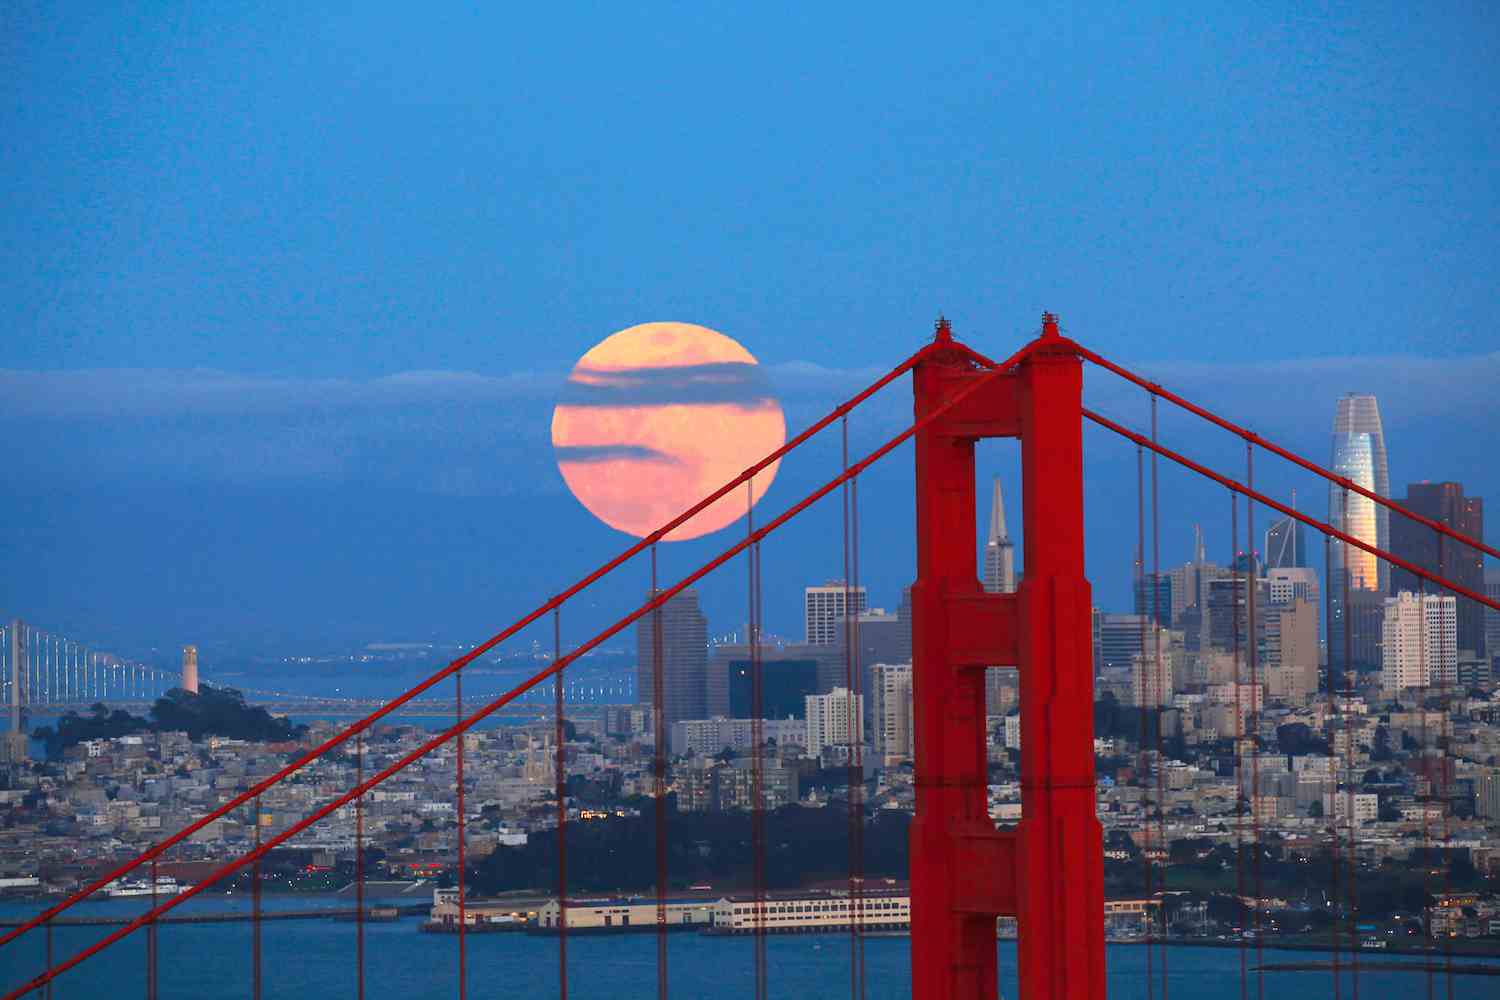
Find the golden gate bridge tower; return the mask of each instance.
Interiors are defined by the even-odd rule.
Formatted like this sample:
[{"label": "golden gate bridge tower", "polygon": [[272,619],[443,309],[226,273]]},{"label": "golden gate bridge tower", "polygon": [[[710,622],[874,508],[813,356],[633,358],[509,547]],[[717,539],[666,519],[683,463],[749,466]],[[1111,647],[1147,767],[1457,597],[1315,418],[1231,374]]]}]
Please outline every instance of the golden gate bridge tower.
[{"label": "golden gate bridge tower", "polygon": [[[1156,539],[1156,461],[1162,458],[1226,490],[1235,540],[1243,501],[1247,541],[1253,538],[1255,505],[1276,512],[1380,560],[1476,605],[1500,611],[1500,602],[1280,502],[1255,488],[1255,455],[1276,457],[1433,532],[1437,544],[1500,560],[1500,550],[1427,518],[1246,430],[1062,336],[1055,315],[1044,314],[1040,335],[998,364],[955,340],[942,320],[933,341],[701,501],[422,681],[161,840],[0,937],[1,975],[16,969],[14,942],[34,932],[47,946],[34,952],[39,969],[23,981],[0,980],[1,1000],[31,996],[106,948],[144,929],[147,1000],[157,996],[157,935],[161,917],[242,869],[258,872],[266,855],[320,822],[352,821],[356,896],[351,971],[358,1000],[366,995],[363,802],[372,789],[428,755],[454,768],[457,926],[453,992],[467,996],[464,733],[551,680],[555,707],[558,995],[568,996],[567,807],[563,671],[631,626],[658,626],[664,605],[728,562],[745,557],[750,636],[760,634],[760,548],[765,539],[824,497],[844,492],[844,563],[858,580],[858,477],[908,440],[914,442],[917,563],[911,594],[916,808],[910,831],[911,984],[920,1000],[988,1000],[998,994],[996,918],[1016,918],[1019,996],[1024,1000],[1102,1000],[1106,995],[1102,835],[1096,814],[1090,585],[1085,575],[1083,427],[1086,420],[1133,444],[1137,455],[1138,551],[1144,560],[1144,456],[1151,455],[1151,521]],[[747,515],[744,536],[672,584],[658,580],[657,545],[713,503],[742,494],[753,514],[756,477],[830,426],[843,430],[843,463],[837,474],[763,523]],[[210,823],[252,811],[255,846],[65,958],[53,954],[54,921],[113,881],[145,868],[154,886],[159,861]],[[1016,593],[986,593],[978,575],[975,445],[989,438],[1020,440],[1024,576]],[[993,663],[1017,665],[1022,728],[1021,819],[1014,828],[998,828],[987,813],[984,670]],[[650,568],[648,599],[591,637],[564,648],[560,617],[568,602],[637,558]],[[264,838],[258,821],[262,797],[322,757],[353,758],[354,784]],[[502,693],[464,702],[463,668],[532,626],[552,632],[551,663]],[[367,773],[366,733],[447,679],[453,680],[452,724]],[[1167,402],[1240,439],[1246,452],[1243,478],[1217,471],[1158,442],[1157,401]],[[656,994],[669,996],[663,684],[653,683],[656,880]],[[848,416],[869,398],[909,372],[913,378],[913,422],[856,461],[848,457]],[[752,740],[754,892],[747,907],[755,936],[755,997],[769,995],[765,941],[771,922],[765,878],[763,731]],[[848,918],[851,998],[863,998],[862,809],[857,748],[850,758]],[[1151,406],[1150,434],[1139,433],[1083,405],[1083,365],[1109,372],[1145,391]],[[1235,613],[1235,770],[1259,723],[1259,695],[1240,706],[1241,670]],[[1335,691],[1336,664],[1327,664],[1329,730],[1347,727],[1351,690]],[[252,892],[251,996],[262,996],[259,888]],[[1260,830],[1240,788],[1233,818],[1238,856],[1245,830]],[[752,724],[763,725],[761,664],[752,641]],[[1255,583],[1234,567],[1231,586],[1245,589],[1249,635],[1255,631]],[[56,656],[28,662],[32,680],[57,688]],[[1329,842],[1354,858],[1354,825],[1328,827]],[[1358,986],[1357,907],[1349,907],[1349,955]],[[1258,685],[1255,643],[1247,642],[1250,689]],[[850,694],[859,695],[859,663],[850,658]],[[1258,928],[1261,896],[1257,861],[1252,899]],[[1353,740],[1346,739],[1344,768],[1353,771]],[[1151,942],[1147,939],[1147,994],[1152,995]],[[1162,769],[1156,768],[1159,848]],[[1249,974],[1241,937],[1241,996]],[[1150,857],[1145,851],[1147,895],[1153,891]],[[1352,816],[1354,784],[1341,788]],[[80,662],[64,643],[63,664]],[[1440,798],[1448,769],[1436,769]],[[658,640],[653,675],[662,678]],[[1354,899],[1353,860],[1346,888]]]}]

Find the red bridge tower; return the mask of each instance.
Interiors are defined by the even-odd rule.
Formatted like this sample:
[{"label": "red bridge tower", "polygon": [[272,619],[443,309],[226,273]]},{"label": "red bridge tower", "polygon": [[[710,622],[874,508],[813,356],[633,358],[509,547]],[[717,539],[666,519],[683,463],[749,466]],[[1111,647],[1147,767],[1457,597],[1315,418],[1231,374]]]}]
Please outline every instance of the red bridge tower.
[{"label": "red bridge tower", "polygon": [[[1105,993],[1102,838],[1095,810],[1090,587],[1084,575],[1081,361],[1074,344],[1059,335],[1056,316],[1044,314],[1043,331],[1012,373],[985,379],[986,362],[952,338],[947,322],[939,321],[937,342],[950,348],[931,353],[913,371],[916,419],[953,404],[916,435],[918,575],[912,590],[917,813],[911,830],[912,959],[913,995],[924,1000],[992,1000],[997,994],[996,917],[1013,914],[1019,921],[1019,981],[1023,1000],[1103,1000]],[[977,578],[975,441],[993,437],[1018,437],[1022,443],[1024,578],[1017,594],[985,594]],[[1022,822],[1014,829],[997,831],[987,813],[984,668],[1018,664],[1022,729]]]}]

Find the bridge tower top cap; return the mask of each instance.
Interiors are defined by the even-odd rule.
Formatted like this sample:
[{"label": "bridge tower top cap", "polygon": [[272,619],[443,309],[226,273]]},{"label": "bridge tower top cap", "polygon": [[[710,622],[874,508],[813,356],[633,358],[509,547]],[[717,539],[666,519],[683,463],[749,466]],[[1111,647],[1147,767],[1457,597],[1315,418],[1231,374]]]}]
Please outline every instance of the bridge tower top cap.
[{"label": "bridge tower top cap", "polygon": [[1059,337],[1058,315],[1044,311],[1042,321],[1042,337]]},{"label": "bridge tower top cap", "polygon": [[952,341],[951,325],[947,319],[940,313],[935,325],[935,341],[945,343]]}]

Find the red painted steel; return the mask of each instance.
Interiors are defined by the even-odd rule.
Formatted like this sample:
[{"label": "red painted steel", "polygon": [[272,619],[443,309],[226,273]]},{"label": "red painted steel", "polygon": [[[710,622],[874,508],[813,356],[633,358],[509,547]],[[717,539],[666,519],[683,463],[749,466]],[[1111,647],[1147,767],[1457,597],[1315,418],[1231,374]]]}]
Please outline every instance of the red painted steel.
[{"label": "red painted steel", "polygon": [[[245,855],[228,862],[203,879],[5,995],[0,1000],[17,1000],[202,892],[238,869],[251,863],[470,728],[568,666],[741,553],[750,548],[916,435],[968,398],[1014,368],[1031,349],[1029,345],[980,377],[942,405],[883,443],[845,471],[808,494],[740,541],[734,544],[558,660],[479,709],[462,722],[438,734],[353,788],[339,795]],[[313,757],[357,734],[385,714],[552,609],[624,561],[623,555],[460,659],[310,753]],[[117,870],[127,872],[176,843],[230,806],[238,806],[297,769],[305,758],[285,769]],[[67,900],[11,932],[12,937],[38,925],[71,902]],[[892,373],[853,398],[863,400],[895,377]],[[767,457],[735,480],[742,484],[773,459]],[[903,365],[903,371],[931,353],[931,344]],[[1003,651],[994,655],[1015,659],[1013,635],[1011,645],[997,644]],[[856,404],[852,400],[816,426],[828,426],[841,411]],[[687,513],[673,520],[672,527],[686,521]],[[671,528],[657,530],[648,539],[658,538]],[[812,435],[806,431],[794,440],[800,443]],[[642,552],[647,545],[636,545],[630,552]],[[710,496],[715,500],[726,492],[723,488]],[[785,447],[772,454],[779,456],[789,449]]]},{"label": "red painted steel", "polygon": [[1083,408],[1082,413],[1085,418],[1119,435],[1137,443],[1184,467],[1254,500],[1335,539],[1354,546],[1455,594],[1500,612],[1500,600],[1492,599],[1429,571],[1411,562],[1315,519],[1175,451],[1159,444],[1088,408]]},{"label": "red painted steel", "polygon": [[[455,741],[455,755],[457,870],[456,876],[458,923],[457,943],[458,975],[458,1000],[465,1000],[467,983],[466,946],[466,832],[464,774],[465,735],[460,734]],[[462,721],[463,715],[462,671],[455,672],[455,721]]]},{"label": "red painted steel", "polygon": [[[114,880],[119,879],[234,810],[240,808],[314,760],[319,759],[552,611],[657,543],[661,539],[795,449],[911,369],[932,347],[928,345],[837,407],[745,471],[539,607],[364,718],[360,719],[266,778],[138,856],[100,876],[60,902],[0,936],[1,947],[88,898]],[[912,427],[867,460],[873,462],[916,432]],[[826,489],[836,489],[837,481]]]},{"label": "red painted steel", "polygon": [[[566,774],[564,694],[562,673],[554,675],[555,727],[555,770],[557,805],[558,897],[558,934],[559,994],[560,1000],[567,1000],[568,990],[567,945],[567,914],[566,819]],[[554,662],[562,658],[560,634],[560,608],[553,612],[554,628]]]},{"label": "red painted steel", "polygon": [[[666,893],[667,889],[666,790],[667,725],[664,704],[664,673],[662,604],[652,610],[653,684],[653,788],[655,827],[655,865],[657,992],[658,1000],[665,1000],[668,989],[668,973]],[[653,595],[658,591],[657,545],[652,545],[650,552],[650,588]]]},{"label": "red painted steel", "polygon": [[[940,321],[934,348],[914,369],[915,412],[921,427],[916,440],[918,577],[912,588],[917,804],[911,834],[912,953],[913,995],[924,1000],[990,998],[997,994],[995,920],[1001,914],[1017,915],[1020,994],[1028,1000],[1099,1000],[1105,996],[1101,830],[1095,814],[1089,585],[1083,575],[1081,363],[1075,346],[1058,335],[1055,316],[1046,315],[1041,338],[1028,345],[1012,379],[980,371],[974,354],[953,341],[947,323]],[[1025,576],[1018,595],[984,594],[977,579],[974,443],[982,437],[1020,436],[1022,449]],[[1020,663],[1023,819],[1015,830],[997,831],[987,813],[983,670],[992,663]],[[995,617],[1011,620],[1007,636],[979,633]],[[1003,611],[986,619],[971,612],[984,604]]]},{"label": "red painted steel", "polygon": [[1082,358],[1123,378],[1229,432],[1345,489],[1350,490],[1388,509],[1452,539],[1474,548],[1494,558],[1500,559],[1500,551],[1477,539],[1462,534],[1441,523],[1425,517],[1390,499],[1376,493],[1197,405],[1153,382],[1078,345],[1077,352]]}]

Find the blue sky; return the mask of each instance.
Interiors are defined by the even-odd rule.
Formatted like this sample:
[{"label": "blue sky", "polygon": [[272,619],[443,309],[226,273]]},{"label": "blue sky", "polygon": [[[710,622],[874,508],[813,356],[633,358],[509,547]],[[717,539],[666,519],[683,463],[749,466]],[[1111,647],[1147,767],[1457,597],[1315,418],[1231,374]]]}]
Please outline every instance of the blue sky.
[{"label": "blue sky", "polygon": [[[895,5],[572,5],[423,9],[398,4],[262,5],[243,12],[167,3],[120,11],[96,5],[10,4],[0,15],[1,108],[0,319],[0,427],[13,449],[0,474],[0,609],[88,636],[181,642],[195,636],[485,634],[624,543],[564,496],[545,438],[551,405],[568,365],[609,332],[656,318],[704,323],[739,339],[764,362],[794,427],[912,351],[941,309],[987,354],[1009,354],[1052,308],[1078,340],[1184,386],[1323,459],[1334,396],[1353,389],[1380,393],[1391,439],[1392,480],[1453,477],[1495,497],[1500,212],[1500,16],[1483,4],[1401,4],[949,5],[935,14]],[[1092,573],[1105,604],[1124,602],[1133,523],[1117,499],[1134,491],[1133,457],[1099,442],[1090,519]],[[909,565],[909,464],[889,472],[889,501],[865,488],[869,578],[887,605]],[[766,569],[787,591],[767,606],[792,631],[800,582],[839,572],[812,530]],[[1182,486],[1172,524],[1227,517],[1227,503]],[[827,469],[790,462],[768,504],[787,503]],[[863,443],[895,427],[907,404],[896,399],[854,431]],[[1184,425],[1182,442],[1233,461],[1234,448]],[[727,630],[739,600],[726,589],[705,596]],[[724,540],[718,535],[671,554],[679,570]],[[1187,555],[1186,529],[1164,540],[1164,561]]]}]

